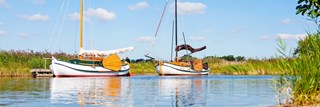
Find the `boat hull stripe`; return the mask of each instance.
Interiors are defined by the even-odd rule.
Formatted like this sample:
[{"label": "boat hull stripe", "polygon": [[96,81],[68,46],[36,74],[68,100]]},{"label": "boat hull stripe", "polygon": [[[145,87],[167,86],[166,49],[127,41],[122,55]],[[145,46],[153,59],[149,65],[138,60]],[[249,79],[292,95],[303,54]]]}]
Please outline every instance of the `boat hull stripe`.
[{"label": "boat hull stripe", "polygon": [[[65,65],[58,63],[55,62],[54,64],[55,64],[69,68],[75,70],[89,73],[102,73],[111,72],[115,72],[113,71],[94,71],[84,70],[78,69]],[[125,72],[129,70],[131,68],[125,70],[121,70],[118,72]]]},{"label": "boat hull stripe", "polygon": [[172,68],[179,71],[191,73],[198,73],[209,72],[209,70],[205,71],[196,71],[192,72],[185,70],[178,69],[174,67],[166,65],[157,65],[160,66],[164,66]]}]

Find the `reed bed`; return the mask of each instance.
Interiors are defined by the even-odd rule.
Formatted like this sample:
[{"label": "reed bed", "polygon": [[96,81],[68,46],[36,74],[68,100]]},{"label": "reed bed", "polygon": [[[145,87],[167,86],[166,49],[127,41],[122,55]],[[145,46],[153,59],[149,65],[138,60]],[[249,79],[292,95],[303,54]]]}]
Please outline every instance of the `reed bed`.
[{"label": "reed bed", "polygon": [[[30,76],[30,70],[37,68],[48,68],[52,60],[49,59],[45,62],[44,58],[50,58],[52,55],[61,60],[67,61],[69,59],[75,58],[75,56],[61,52],[56,53],[52,54],[46,51],[40,52],[35,52],[31,50],[14,50],[6,51],[2,50],[0,53],[0,77],[23,77]],[[204,59],[204,62],[208,62],[209,66],[211,69],[211,74],[217,74],[240,75],[258,75],[275,74],[279,73],[275,67],[276,63],[275,59],[271,59],[259,60],[251,59],[243,61],[227,61],[218,57],[210,57]],[[141,75],[145,75],[150,74],[155,75],[157,74],[155,68],[155,63],[151,61],[143,61],[141,62],[136,62],[130,63],[131,67],[131,73]]]},{"label": "reed bed", "polygon": [[277,74],[281,74],[280,70],[277,66],[277,59],[262,59],[264,60],[248,59],[250,60],[242,61],[228,61],[222,60],[218,61],[214,61],[215,63],[210,62],[208,63],[211,69],[211,74],[217,74],[236,75],[264,75]]},{"label": "reed bed", "polygon": [[154,75],[157,74],[155,68],[155,63],[151,61],[145,62],[147,61],[142,61],[144,62],[133,63],[129,64],[131,65],[130,73],[141,75],[142,74],[146,75],[150,74]]},{"label": "reed bed", "polygon": [[52,55],[62,60],[66,60],[74,56],[61,52],[60,52],[52,54],[46,51],[42,52],[35,52],[31,50],[12,50],[8,51],[2,50],[0,52],[0,77],[24,77],[31,76],[30,71],[31,69],[38,68],[48,68],[51,62],[51,60],[48,60],[45,62],[44,58],[51,58]]},{"label": "reed bed", "polygon": [[[296,51],[297,55],[295,56],[291,56],[284,54],[286,50],[286,46],[284,42],[279,42],[280,51],[283,57],[279,58],[279,67],[283,73],[279,78],[275,80],[275,84],[274,85],[279,93],[278,97],[279,97],[279,104],[288,104],[296,106],[296,105],[300,106],[309,105],[320,105],[320,38],[319,33],[316,34],[309,34],[308,37],[303,40],[299,41],[299,45]],[[281,91],[288,95],[283,97]],[[282,102],[280,98],[284,98]]]}]

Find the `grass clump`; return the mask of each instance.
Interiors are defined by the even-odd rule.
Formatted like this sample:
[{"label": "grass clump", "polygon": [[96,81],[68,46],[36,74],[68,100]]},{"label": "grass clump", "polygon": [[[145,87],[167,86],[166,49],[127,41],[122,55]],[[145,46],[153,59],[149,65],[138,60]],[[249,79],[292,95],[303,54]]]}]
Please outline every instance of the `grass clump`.
[{"label": "grass clump", "polygon": [[51,58],[52,55],[62,60],[66,60],[72,57],[72,55],[69,55],[65,53],[61,52],[56,53],[52,54],[46,51],[42,52],[35,52],[32,50],[9,50],[11,51],[0,50],[0,77],[23,77],[30,76],[30,70],[36,68],[49,68],[49,66],[51,62],[51,60],[48,60],[45,62],[44,58]]},{"label": "grass clump", "polygon": [[[313,105],[320,104],[320,37],[320,33],[315,34],[309,34],[306,38],[298,42],[298,47],[295,51],[295,56],[287,56],[284,54],[286,49],[285,44],[280,41],[279,44],[280,48],[280,52],[284,56],[279,61],[279,67],[283,73],[277,80],[275,85],[278,87],[276,91],[281,91],[281,89],[288,89],[292,91],[288,93],[292,96],[283,99],[289,104],[296,105]],[[286,103],[281,103],[284,104]]]},{"label": "grass clump", "polygon": [[155,66],[154,62],[150,61],[144,61],[142,62],[130,63],[131,68],[130,71],[131,73],[136,74],[157,74],[155,70]]},{"label": "grass clump", "polygon": [[277,60],[279,59],[272,58],[270,59],[260,59],[262,60],[256,59],[250,59],[243,61],[227,61],[225,60],[215,61],[215,63],[210,63],[209,61],[209,65],[212,71],[211,72],[211,73],[216,74],[238,75],[263,75],[278,74],[282,74],[277,66]]}]

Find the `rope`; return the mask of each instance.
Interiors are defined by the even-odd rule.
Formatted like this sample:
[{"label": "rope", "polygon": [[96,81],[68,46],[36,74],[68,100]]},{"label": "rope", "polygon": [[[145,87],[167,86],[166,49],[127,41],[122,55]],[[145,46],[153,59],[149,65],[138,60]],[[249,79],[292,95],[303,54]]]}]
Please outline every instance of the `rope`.
[{"label": "rope", "polygon": [[[64,27],[64,22],[66,21],[64,21],[66,18],[67,17],[63,17],[62,20],[63,21],[59,23],[62,23],[59,28],[60,28],[58,31],[57,36],[58,34],[58,36],[55,42],[54,47],[54,51],[55,49],[57,44],[60,39],[63,27]],[[63,13],[66,14],[66,12],[68,9],[68,8],[66,8]],[[70,2],[69,0],[67,3],[67,7],[68,7],[68,6]],[[63,16],[65,16],[64,14]]]},{"label": "rope", "polygon": [[168,2],[168,0],[167,0],[163,11],[159,22],[156,30],[154,40],[153,39],[152,46],[154,43],[155,39],[157,36],[161,23],[166,10]]},{"label": "rope", "polygon": [[163,10],[162,14],[160,18],[160,20],[157,27],[154,37],[152,42],[151,47],[152,50],[154,55],[156,55],[155,57],[157,58],[158,57],[155,53],[156,53],[154,49],[154,44],[159,30],[162,22],[162,20],[166,11],[167,6],[168,4],[168,0],[166,0],[166,3]]},{"label": "rope", "polygon": [[[183,37],[186,50],[186,54],[187,53],[188,56],[189,55],[187,47],[187,45],[184,33],[183,31]],[[189,61],[189,57],[187,56],[187,61],[188,59]]]},{"label": "rope", "polygon": [[[58,29],[58,33],[57,34],[58,36],[56,40],[55,41],[53,50],[54,49],[55,50],[59,40],[60,40],[61,34],[62,34],[62,30],[64,26],[64,22],[66,21],[64,21],[66,17],[62,17],[62,21],[59,23],[63,23],[58,27],[61,29]],[[68,9],[69,8],[65,9],[62,16],[66,16],[66,12]],[[68,8],[70,1],[68,1],[66,5],[67,5]]]},{"label": "rope", "polygon": [[[51,44],[52,46],[53,38],[53,37],[55,34],[58,24],[61,20],[61,18],[58,18],[58,19],[55,24],[50,36],[50,40],[47,48],[48,49],[50,50]],[[62,11],[64,10],[65,2],[67,0],[64,0],[62,3],[61,8],[60,6],[59,16],[62,16]]]},{"label": "rope", "polygon": [[[89,27],[90,41],[90,46],[92,50],[95,49],[94,44],[94,39],[91,38],[94,38],[94,30],[93,32],[94,28],[93,30],[94,25],[92,24],[94,24],[92,20],[93,20],[92,16],[90,16],[89,19]],[[90,9],[92,7],[91,0],[89,0],[89,4],[88,2],[89,6]]]},{"label": "rope", "polygon": [[[78,21],[75,25],[76,30],[74,36],[74,54],[75,54],[74,58],[80,57],[76,54],[78,54],[77,50],[78,50],[77,46],[78,47],[77,43],[80,43],[76,40],[80,40],[76,38],[80,36],[78,36],[79,30],[80,29],[76,29],[79,27],[79,23]],[[79,6],[76,7],[78,7],[77,10],[78,12],[80,10]]]}]

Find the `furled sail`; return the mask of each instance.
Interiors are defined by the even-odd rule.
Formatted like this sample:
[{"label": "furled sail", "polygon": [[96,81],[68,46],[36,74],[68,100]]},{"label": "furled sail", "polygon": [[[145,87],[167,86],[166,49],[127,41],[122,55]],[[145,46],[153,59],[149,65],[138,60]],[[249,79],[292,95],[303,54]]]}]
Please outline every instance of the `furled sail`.
[{"label": "furled sail", "polygon": [[182,44],[184,45],[180,45],[176,46],[176,50],[175,48],[176,51],[184,50],[188,50],[192,53],[193,53],[204,50],[205,48],[206,50],[206,46],[200,47],[201,48],[196,48],[196,49],[187,44]]},{"label": "furled sail", "polygon": [[84,55],[93,56],[91,55],[100,56],[107,56],[111,54],[115,54],[122,53],[134,50],[134,47],[128,47],[126,48],[122,48],[113,50],[105,51],[91,50],[80,49],[79,55]]}]

